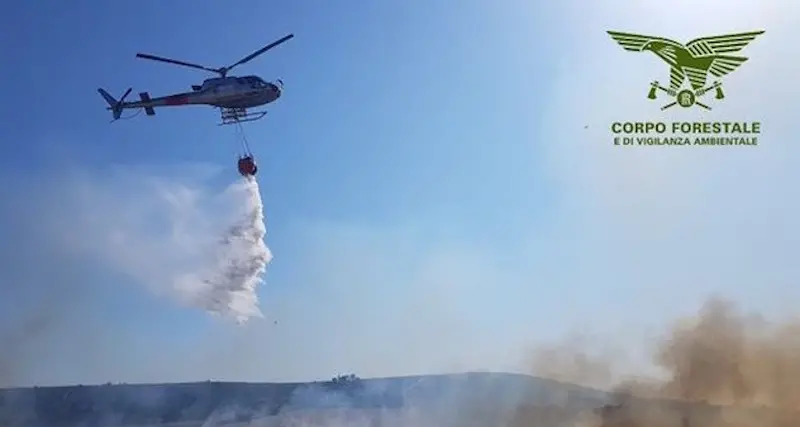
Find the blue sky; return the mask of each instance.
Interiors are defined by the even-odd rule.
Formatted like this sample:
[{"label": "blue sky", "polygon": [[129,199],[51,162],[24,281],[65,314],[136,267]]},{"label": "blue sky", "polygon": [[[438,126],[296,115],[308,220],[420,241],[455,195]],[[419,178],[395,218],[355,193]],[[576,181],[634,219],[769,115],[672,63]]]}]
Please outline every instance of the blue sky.
[{"label": "blue sky", "polygon": [[[776,253],[793,241],[791,209],[780,196],[794,152],[779,152],[779,143],[760,148],[756,156],[727,152],[723,155],[613,151],[605,127],[620,117],[647,117],[640,93],[653,74],[663,72],[656,62],[631,60],[625,69],[591,74],[609,54],[628,59],[602,33],[610,27],[645,27],[690,39],[710,26],[689,20],[674,30],[636,8],[617,16],[598,6],[579,8],[580,3],[466,2],[431,2],[241,2],[225,7],[211,1],[131,2],[17,2],[6,8],[0,22],[7,36],[0,41],[6,97],[0,166],[4,180],[2,233],[9,235],[9,285],[2,303],[11,330],[36,311],[63,311],[29,348],[42,350],[13,381],[27,383],[184,380],[222,377],[253,380],[317,378],[351,370],[366,376],[468,369],[522,369],[529,346],[591,328],[623,340],[637,340],[672,317],[692,311],[709,294],[722,293],[760,310],[776,311],[797,273],[786,259],[753,250],[753,238]],[[245,126],[260,167],[259,177],[267,211],[268,244],[275,256],[261,294],[267,315],[280,321],[236,329],[159,297],[115,266],[130,261],[97,245],[114,224],[156,239],[160,231],[138,214],[162,206],[143,183],[157,175],[168,188],[190,188],[214,195],[236,178],[234,166],[238,145],[234,130],[216,126],[217,111],[200,107],[168,109],[111,125],[97,86],[118,96],[129,86],[156,95],[185,90],[209,76],[191,69],[135,59],[137,51],[220,67],[291,31],[296,38],[236,70],[286,82],[285,92],[264,120]],[[755,87],[771,63],[766,58],[742,71],[739,109],[720,112],[737,117],[758,112],[778,141],[789,122]],[[736,28],[754,26],[791,35],[777,3],[740,1],[751,14],[731,15]],[[706,211],[738,206],[750,196],[749,206],[775,207],[758,212],[781,212],[767,219],[740,209],[723,221],[702,223]],[[742,171],[751,171],[750,186],[728,193],[717,189]],[[153,251],[131,247],[152,270],[168,269]],[[64,242],[63,228],[81,236],[95,259]],[[750,283],[766,270],[775,272],[768,285]],[[780,47],[774,40],[759,47],[764,58]],[[667,268],[662,260],[697,251]],[[684,179],[706,174],[690,192]],[[725,33],[731,24],[721,19],[711,27]],[[623,96],[631,101],[612,109],[606,104]],[[733,269],[727,259],[750,260]],[[87,211],[105,219],[87,219]]]}]

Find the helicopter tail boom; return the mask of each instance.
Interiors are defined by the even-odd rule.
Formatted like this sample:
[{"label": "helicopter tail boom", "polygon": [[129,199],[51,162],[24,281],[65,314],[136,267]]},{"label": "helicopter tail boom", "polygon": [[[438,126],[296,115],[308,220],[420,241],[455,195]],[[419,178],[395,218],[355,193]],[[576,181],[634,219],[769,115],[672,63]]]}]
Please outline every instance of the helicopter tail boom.
[{"label": "helicopter tail boom", "polygon": [[113,120],[118,120],[121,116],[124,106],[124,102],[125,98],[129,95],[133,88],[128,89],[118,101],[106,91],[102,88],[98,88],[98,91],[108,104],[113,116]]}]

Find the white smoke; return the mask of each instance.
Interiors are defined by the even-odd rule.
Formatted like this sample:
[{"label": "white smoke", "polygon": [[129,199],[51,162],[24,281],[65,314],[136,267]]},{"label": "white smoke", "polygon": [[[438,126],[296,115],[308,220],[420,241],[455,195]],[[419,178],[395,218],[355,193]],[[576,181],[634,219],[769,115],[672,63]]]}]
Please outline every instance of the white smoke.
[{"label": "white smoke", "polygon": [[241,324],[253,317],[263,317],[259,307],[256,291],[268,264],[273,256],[263,240],[266,234],[265,218],[258,183],[254,177],[248,177],[231,186],[227,191],[233,196],[233,200],[241,200],[242,209],[237,216],[241,218],[227,229],[215,249],[209,264],[200,271],[189,273],[177,279],[175,285],[177,290],[192,304],[209,312],[233,318]]},{"label": "white smoke", "polygon": [[264,210],[258,183],[254,178],[243,178],[220,192],[208,191],[211,187],[202,182],[212,176],[211,171],[200,168],[162,171],[125,167],[99,177],[79,177],[67,191],[59,192],[63,211],[54,227],[54,233],[59,233],[73,252],[82,252],[91,257],[93,262],[107,266],[145,286],[158,296],[170,298],[185,306],[198,308],[241,324],[254,317],[262,317],[257,292],[272,255],[264,241],[266,233]]}]

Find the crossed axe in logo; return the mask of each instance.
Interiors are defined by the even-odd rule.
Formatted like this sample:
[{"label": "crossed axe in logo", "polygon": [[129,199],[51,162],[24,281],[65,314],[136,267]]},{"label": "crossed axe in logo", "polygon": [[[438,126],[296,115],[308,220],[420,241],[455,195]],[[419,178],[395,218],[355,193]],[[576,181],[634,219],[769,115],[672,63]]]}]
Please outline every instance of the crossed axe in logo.
[{"label": "crossed axe in logo", "polygon": [[696,105],[711,111],[711,107],[697,100],[702,97],[708,92],[715,88],[716,92],[716,99],[720,100],[724,99],[724,95],[721,82],[717,81],[707,87],[696,90],[686,89],[678,91],[661,86],[658,81],[652,81],[648,96],[649,99],[654,100],[657,98],[657,91],[662,91],[676,100],[661,107],[662,111],[677,105],[687,108]]}]

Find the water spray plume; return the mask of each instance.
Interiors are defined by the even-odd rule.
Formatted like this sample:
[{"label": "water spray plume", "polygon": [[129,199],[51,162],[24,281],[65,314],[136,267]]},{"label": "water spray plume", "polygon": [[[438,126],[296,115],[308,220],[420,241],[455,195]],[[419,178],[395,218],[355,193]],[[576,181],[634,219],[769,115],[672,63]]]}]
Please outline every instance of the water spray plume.
[{"label": "water spray plume", "polygon": [[255,177],[249,176],[234,184],[227,190],[237,202],[241,202],[242,209],[236,215],[237,221],[226,230],[206,267],[201,272],[184,276],[178,285],[189,298],[191,304],[211,313],[234,319],[237,323],[242,324],[254,317],[263,317],[259,305],[257,291],[272,255],[264,240],[266,230],[263,206],[258,184]]}]

